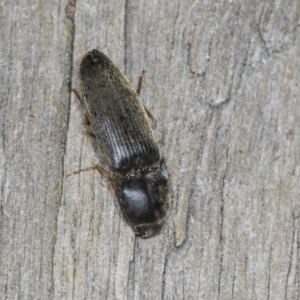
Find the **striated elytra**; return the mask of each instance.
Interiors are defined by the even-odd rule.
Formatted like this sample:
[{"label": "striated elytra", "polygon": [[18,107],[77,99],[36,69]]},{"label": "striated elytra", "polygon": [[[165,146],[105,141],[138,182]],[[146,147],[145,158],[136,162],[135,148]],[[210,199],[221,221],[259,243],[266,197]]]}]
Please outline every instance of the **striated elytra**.
[{"label": "striated elytra", "polygon": [[119,202],[123,215],[136,234],[146,237],[151,236],[159,232],[163,225],[169,205],[169,197],[168,176],[165,161],[161,156],[151,128],[147,113],[137,93],[123,74],[110,60],[107,56],[97,50],[92,50],[83,57],[80,66],[80,77],[83,102],[87,112],[87,116],[90,123],[88,131],[95,135],[96,142],[103,156],[110,168],[110,173],[100,166],[94,167],[110,178]]}]

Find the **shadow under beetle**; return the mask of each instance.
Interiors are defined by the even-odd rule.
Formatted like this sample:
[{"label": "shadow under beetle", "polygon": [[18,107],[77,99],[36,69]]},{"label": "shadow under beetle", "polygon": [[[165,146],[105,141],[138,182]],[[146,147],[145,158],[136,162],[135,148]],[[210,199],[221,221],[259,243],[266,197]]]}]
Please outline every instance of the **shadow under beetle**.
[{"label": "shadow under beetle", "polygon": [[72,173],[73,174],[89,170],[96,169],[110,178],[123,214],[126,220],[136,234],[145,237],[152,236],[159,232],[163,225],[169,205],[169,197],[168,176],[164,159],[161,156],[149,122],[150,113],[143,105],[137,93],[123,74],[109,59],[106,55],[97,50],[92,50],[83,57],[80,66],[80,78],[82,94],[82,101],[87,111],[87,115],[85,123],[87,131],[94,135],[102,155],[110,167],[112,174],[99,165],[80,170]]}]

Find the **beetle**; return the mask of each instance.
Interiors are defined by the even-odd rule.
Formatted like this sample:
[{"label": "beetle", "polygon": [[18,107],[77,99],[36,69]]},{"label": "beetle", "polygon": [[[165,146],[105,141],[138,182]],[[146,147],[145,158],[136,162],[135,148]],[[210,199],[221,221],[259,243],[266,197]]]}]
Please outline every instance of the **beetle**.
[{"label": "beetle", "polygon": [[72,173],[95,169],[107,176],[111,181],[124,217],[135,233],[144,237],[148,237],[154,235],[160,231],[163,225],[169,205],[169,192],[168,175],[165,162],[161,155],[153,135],[149,119],[151,115],[143,105],[138,95],[125,76],[106,55],[96,49],[86,53],[81,62],[79,72],[82,95],[82,101],[87,113],[85,125],[88,132],[94,135],[99,149],[110,170],[108,171],[99,165],[80,170]]}]

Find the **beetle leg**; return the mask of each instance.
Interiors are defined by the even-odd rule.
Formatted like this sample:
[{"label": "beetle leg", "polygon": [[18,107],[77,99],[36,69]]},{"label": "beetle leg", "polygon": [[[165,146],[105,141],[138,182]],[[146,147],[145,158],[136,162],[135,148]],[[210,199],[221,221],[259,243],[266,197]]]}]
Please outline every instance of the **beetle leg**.
[{"label": "beetle leg", "polygon": [[[142,70],[141,75],[139,77],[137,89],[137,94],[140,95],[140,92],[142,87],[142,83],[144,76],[145,72],[146,71]],[[152,122],[153,124],[155,120],[151,112],[144,106],[144,108],[148,117]]]},{"label": "beetle leg", "polygon": [[108,171],[98,164],[94,166],[94,168],[107,177],[112,180],[113,180],[113,176],[108,172],[110,171]]},{"label": "beetle leg", "polygon": [[70,88],[70,91],[73,92],[74,92],[74,93],[84,107],[84,103],[78,91],[74,88]]},{"label": "beetle leg", "polygon": [[142,70],[141,75],[139,77],[137,89],[137,94],[140,95],[141,87],[142,87],[142,83],[145,72],[146,71]]},{"label": "beetle leg", "polygon": [[87,131],[91,134],[95,136],[95,134],[90,122],[90,121],[87,115],[85,115],[84,125]]},{"label": "beetle leg", "polygon": [[154,124],[155,120],[151,112],[144,106],[144,108],[149,119],[150,119]]},{"label": "beetle leg", "polygon": [[82,172],[94,170],[98,170],[101,173],[107,177],[112,180],[114,180],[113,176],[105,169],[98,164],[96,165],[82,169],[80,169],[71,173],[67,175],[67,177],[78,174]]},{"label": "beetle leg", "polygon": [[[90,134],[95,135],[94,131],[92,127],[89,119],[87,115],[85,116],[84,125],[86,129]],[[70,91],[74,92],[74,93],[79,100],[84,107],[84,103],[83,100],[77,90],[73,88],[71,88]]]}]

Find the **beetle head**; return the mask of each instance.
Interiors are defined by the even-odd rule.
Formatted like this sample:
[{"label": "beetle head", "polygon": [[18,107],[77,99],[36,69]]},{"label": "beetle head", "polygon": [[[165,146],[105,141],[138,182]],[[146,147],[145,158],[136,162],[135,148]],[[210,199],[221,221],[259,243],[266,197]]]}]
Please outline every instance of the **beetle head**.
[{"label": "beetle head", "polygon": [[127,178],[120,178],[116,179],[116,189],[118,200],[125,218],[132,227],[135,233],[144,237],[148,237],[154,235],[159,232],[163,224],[169,204],[168,187],[168,178],[165,164],[163,160],[158,167],[148,173]]}]

